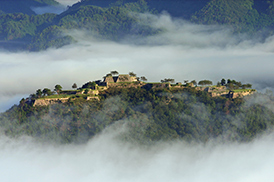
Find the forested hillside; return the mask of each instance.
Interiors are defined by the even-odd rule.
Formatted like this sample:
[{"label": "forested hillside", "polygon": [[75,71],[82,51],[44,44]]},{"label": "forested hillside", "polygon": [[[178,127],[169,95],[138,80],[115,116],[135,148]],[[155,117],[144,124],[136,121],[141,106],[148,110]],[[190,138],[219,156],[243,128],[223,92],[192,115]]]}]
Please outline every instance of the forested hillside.
[{"label": "forested hillside", "polygon": [[[226,25],[235,33],[241,33],[246,32],[250,34],[260,31],[267,31],[268,35],[272,35],[274,22],[273,13],[273,7],[274,1],[258,0],[199,0],[195,1],[187,0],[177,0],[173,1],[161,0],[118,0],[97,1],[95,0],[83,0],[75,4],[59,15],[53,14],[35,15],[30,8],[32,6],[43,6],[48,4],[53,5],[57,3],[54,1],[35,1],[25,0],[23,1],[1,1],[0,22],[0,46],[9,49],[25,49],[35,51],[46,49],[50,47],[60,47],[77,41],[68,32],[68,30],[85,30],[98,37],[111,40],[118,41],[127,36],[135,36],[144,37],[162,32],[162,30],[156,30],[138,16],[138,13],[147,13],[158,14],[164,11],[168,12],[173,17],[182,18],[198,24],[211,24]],[[17,13],[18,7],[21,13]]]},{"label": "forested hillside", "polygon": [[53,21],[57,22],[53,25],[51,25],[44,29],[35,36],[31,44],[30,49],[33,50],[38,50],[45,49],[49,47],[54,46],[58,47],[65,44],[69,44],[73,40],[71,36],[62,36],[62,30],[66,30],[83,29],[97,36],[105,39],[118,40],[127,35],[134,35],[145,36],[157,33],[157,30],[153,30],[149,25],[144,24],[133,14],[129,14],[134,12],[139,13],[149,12],[149,10],[145,2],[141,1],[136,3],[127,3],[123,5],[114,5],[108,8],[104,8],[96,6],[90,5],[80,6],[76,4],[69,9],[65,12],[56,17]]},{"label": "forested hillside", "polygon": [[176,139],[188,141],[205,142],[211,139],[216,138],[223,140],[243,142],[249,141],[263,132],[273,127],[274,121],[274,115],[271,109],[258,103],[251,101],[258,97],[265,98],[262,100],[268,100],[268,104],[273,103],[273,95],[261,94],[256,94],[250,97],[245,102],[243,98],[230,99],[223,97],[211,97],[207,92],[199,91],[194,88],[189,88],[182,90],[132,88],[111,88],[99,94],[100,100],[87,101],[83,98],[79,97],[74,99],[70,99],[67,103],[48,106],[40,106],[34,107],[24,102],[0,115],[0,125],[7,135],[16,137],[23,135],[29,135],[41,140],[51,141],[65,143],[78,142],[85,142],[106,128],[124,128],[119,136],[122,140],[147,144],[152,144],[159,141],[172,140]]},{"label": "forested hillside", "polygon": [[239,32],[252,32],[260,30],[267,27],[273,26],[274,20],[270,13],[272,6],[265,1],[238,0],[217,0],[210,2],[200,10],[195,13],[192,17],[191,20],[197,23],[210,24],[219,24],[228,25],[232,27],[234,31]]}]

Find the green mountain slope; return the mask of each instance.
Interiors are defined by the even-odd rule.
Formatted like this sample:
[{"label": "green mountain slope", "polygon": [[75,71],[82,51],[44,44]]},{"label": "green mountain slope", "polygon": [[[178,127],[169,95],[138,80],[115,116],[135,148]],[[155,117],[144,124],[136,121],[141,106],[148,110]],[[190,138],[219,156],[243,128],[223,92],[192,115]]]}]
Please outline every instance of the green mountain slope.
[{"label": "green mountain slope", "polygon": [[157,30],[153,30],[150,26],[145,24],[140,21],[138,17],[133,14],[134,12],[139,13],[149,12],[147,5],[144,1],[134,3],[127,3],[122,5],[112,6],[108,8],[104,8],[96,6],[91,5],[79,6],[74,6],[67,11],[56,17],[54,24],[46,28],[41,30],[41,33],[37,33],[36,37],[34,37],[33,41],[30,47],[31,50],[39,50],[44,49],[50,47],[55,44],[59,47],[58,45],[63,46],[61,45],[67,44],[74,40],[69,36],[63,36],[62,31],[65,30],[83,29],[89,31],[93,34],[97,36],[105,39],[118,40],[122,38],[127,35],[132,35],[145,36],[153,34],[157,32]]},{"label": "green mountain slope", "polygon": [[[243,32],[253,33],[264,29],[273,30],[274,23],[273,12],[274,1],[261,0],[198,0],[194,1],[188,0],[176,0],[172,1],[162,0],[108,0],[104,1],[90,0],[83,0],[68,8],[68,10],[59,15],[54,14],[40,15],[26,15],[31,13],[25,12],[25,14],[3,14],[3,12],[8,11],[10,8],[2,8],[2,13],[0,13],[0,47],[7,47],[6,44],[13,43],[13,46],[18,43],[18,48],[36,51],[42,50],[51,47],[60,47],[71,43],[75,41],[72,36],[62,33],[71,30],[83,29],[101,38],[115,40],[119,40],[126,36],[132,35],[137,36],[145,36],[155,34],[161,32],[161,30],[155,30],[148,24],[140,20],[136,14],[149,12],[155,14],[166,11],[174,17],[179,17],[200,24],[211,24],[226,25],[232,29],[234,33]],[[54,1],[36,1],[24,0],[25,4],[54,4]],[[10,7],[19,8],[20,3],[15,4]],[[9,1],[1,1],[2,4]],[[24,11],[26,5],[22,5]]]},{"label": "green mountain slope", "polygon": [[[256,1],[256,7],[253,0],[215,0],[211,1],[199,11],[195,13],[192,17],[192,21],[197,23],[208,24],[217,24],[228,25],[232,27],[234,31],[239,32],[256,31],[269,26],[273,24],[274,20],[271,16],[267,14],[267,9],[263,8],[268,8],[267,3],[263,2],[265,1],[260,2]],[[258,10],[256,8],[257,6]]]},{"label": "green mountain slope", "polygon": [[[179,90],[135,88],[111,88],[99,94],[100,100],[87,101],[81,97],[76,97],[63,104],[57,104],[49,106],[38,106],[34,107],[22,101],[19,106],[15,106],[6,112],[0,115],[0,127],[5,131],[6,135],[12,136],[29,135],[42,140],[66,143],[76,142],[77,143],[85,142],[105,129],[110,127],[119,128],[123,127],[125,130],[118,135],[123,140],[145,144],[149,144],[157,142],[176,139],[188,141],[205,142],[213,138],[219,138],[230,141],[246,142],[251,140],[268,129],[272,128],[274,124],[274,115],[272,111],[266,107],[259,104],[246,105],[242,98],[230,99],[223,97],[212,97],[207,93],[203,91],[199,91],[194,88],[187,88],[183,90]],[[256,98],[261,95],[255,95]],[[274,99],[272,95],[270,99]]]},{"label": "green mountain slope", "polygon": [[204,7],[210,0],[194,0],[196,1],[190,0],[174,0],[170,1],[166,0],[147,0],[149,7],[156,10],[160,13],[160,12],[164,11],[168,12],[171,16],[177,17],[181,17],[185,19],[190,19],[191,16],[197,11],[198,11]]}]

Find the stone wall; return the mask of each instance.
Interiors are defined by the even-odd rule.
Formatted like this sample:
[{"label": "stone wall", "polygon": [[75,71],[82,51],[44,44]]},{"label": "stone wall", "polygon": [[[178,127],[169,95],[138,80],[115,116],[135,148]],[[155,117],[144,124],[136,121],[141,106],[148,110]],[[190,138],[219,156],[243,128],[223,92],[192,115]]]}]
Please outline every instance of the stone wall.
[{"label": "stone wall", "polygon": [[107,87],[110,88],[136,88],[141,87],[145,85],[146,85],[146,83],[140,82],[125,83],[121,83],[122,82],[118,83],[107,83]]},{"label": "stone wall", "polygon": [[99,97],[97,96],[90,96],[92,97],[87,97],[86,101],[87,99],[87,101],[92,100],[96,100],[100,101]]},{"label": "stone wall", "polygon": [[224,96],[228,96],[229,92],[228,89],[227,91],[219,92],[210,92],[211,96],[213,97]]},{"label": "stone wall", "polygon": [[109,76],[105,77],[103,82],[106,83],[112,83],[127,82],[137,82],[137,78],[132,76],[130,76],[126,74],[125,75],[113,76]]},{"label": "stone wall", "polygon": [[34,106],[45,106],[49,105],[54,104],[64,103],[68,101],[69,98],[54,98],[50,99],[36,99],[33,105]]},{"label": "stone wall", "polygon": [[234,98],[232,99],[237,98],[241,98],[246,96],[251,95],[255,93],[255,91],[250,90],[250,91],[236,92],[231,91],[228,96],[230,98]]},{"label": "stone wall", "polygon": [[114,82],[114,80],[112,76],[108,76],[104,78],[104,82],[107,82],[105,83],[110,82]]}]

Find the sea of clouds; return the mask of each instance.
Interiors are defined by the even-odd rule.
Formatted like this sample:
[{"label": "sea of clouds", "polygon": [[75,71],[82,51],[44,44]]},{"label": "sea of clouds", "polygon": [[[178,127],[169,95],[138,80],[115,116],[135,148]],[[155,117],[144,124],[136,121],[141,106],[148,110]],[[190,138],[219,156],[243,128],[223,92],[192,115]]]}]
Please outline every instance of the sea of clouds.
[{"label": "sea of clouds", "polygon": [[163,143],[149,147],[127,144],[115,139],[115,133],[109,132],[95,137],[86,144],[80,145],[56,145],[45,143],[39,143],[28,137],[24,137],[17,139],[11,139],[1,135],[0,144],[0,177],[1,181],[10,181],[33,182],[39,181],[74,182],[84,182],[92,181],[103,182],[107,181],[120,182],[127,181],[142,182],[158,181],[161,182],[167,181],[176,182],[180,181],[195,182],[229,182],[233,181],[238,182],[256,182],[260,181],[269,182],[273,181],[273,168],[274,156],[273,134],[267,135],[256,140],[250,143],[243,144],[233,143],[219,143],[212,140],[206,144],[193,144],[176,141],[167,143]]}]

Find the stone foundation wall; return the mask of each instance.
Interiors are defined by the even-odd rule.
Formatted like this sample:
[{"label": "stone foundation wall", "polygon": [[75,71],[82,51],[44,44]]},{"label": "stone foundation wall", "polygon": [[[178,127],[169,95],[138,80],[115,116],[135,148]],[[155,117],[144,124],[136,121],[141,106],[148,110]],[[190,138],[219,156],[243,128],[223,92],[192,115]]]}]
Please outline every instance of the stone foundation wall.
[{"label": "stone foundation wall", "polygon": [[87,99],[87,101],[90,100],[96,100],[100,101],[100,100],[97,96],[93,96],[91,97],[87,97],[86,101]]},{"label": "stone foundation wall", "polygon": [[69,98],[53,98],[51,99],[39,99],[35,100],[34,104],[32,105],[35,106],[45,106],[53,104],[63,103],[67,102]]},{"label": "stone foundation wall", "polygon": [[233,98],[233,99],[237,98],[241,98],[246,96],[251,95],[255,93],[255,91],[247,91],[245,92],[240,92],[234,93],[236,92],[230,92],[229,94],[229,98]]}]

